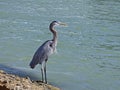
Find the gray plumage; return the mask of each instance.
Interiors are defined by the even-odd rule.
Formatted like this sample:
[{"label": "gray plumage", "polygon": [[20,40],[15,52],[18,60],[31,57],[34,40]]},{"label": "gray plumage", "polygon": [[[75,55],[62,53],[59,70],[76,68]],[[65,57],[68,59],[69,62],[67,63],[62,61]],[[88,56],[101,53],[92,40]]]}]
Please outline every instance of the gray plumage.
[{"label": "gray plumage", "polygon": [[48,40],[41,45],[37,50],[34,55],[31,62],[30,61],[30,66],[32,69],[36,67],[35,66],[38,64],[41,64],[42,66],[41,70],[42,76],[42,82],[43,82],[47,83],[46,68],[46,63],[48,59],[49,56],[54,53],[55,50],[57,45],[57,33],[54,28],[55,25],[66,25],[64,23],[56,22],[58,21],[54,21],[50,24],[49,28],[53,35],[53,39],[52,40]]},{"label": "gray plumage", "polygon": [[45,60],[46,62],[48,60],[48,56],[52,54],[53,54],[55,46],[52,44],[54,42],[51,40],[49,40],[47,41],[41,45],[35,53],[32,60],[30,64],[30,67],[33,68],[38,64],[43,64],[41,63]]}]

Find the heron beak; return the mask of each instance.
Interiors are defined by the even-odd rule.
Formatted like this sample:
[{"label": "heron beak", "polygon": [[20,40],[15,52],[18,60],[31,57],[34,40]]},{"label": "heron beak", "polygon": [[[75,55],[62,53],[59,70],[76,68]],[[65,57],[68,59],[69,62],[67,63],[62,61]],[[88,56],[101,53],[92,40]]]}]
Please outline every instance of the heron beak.
[{"label": "heron beak", "polygon": [[65,23],[60,23],[62,22],[58,23],[63,26],[67,26],[67,24]]}]

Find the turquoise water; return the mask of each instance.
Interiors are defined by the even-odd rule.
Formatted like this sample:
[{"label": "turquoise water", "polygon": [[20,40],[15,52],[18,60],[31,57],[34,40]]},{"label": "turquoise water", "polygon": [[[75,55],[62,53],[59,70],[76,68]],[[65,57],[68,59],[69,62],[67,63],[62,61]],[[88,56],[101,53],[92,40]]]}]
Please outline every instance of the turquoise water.
[{"label": "turquoise water", "polygon": [[61,88],[63,90],[120,90],[120,80],[120,1],[118,0],[68,0],[26,0],[0,0],[0,68],[5,70],[10,73],[14,73],[23,76],[28,76],[32,79],[37,80],[41,80],[40,66],[38,65],[33,71],[29,67],[29,63],[34,53],[39,46],[45,41],[52,38],[52,33],[47,29],[51,21],[55,20],[67,23],[69,25],[66,27],[56,27],[59,36],[57,49],[57,53],[51,56],[48,61],[47,66],[48,82],[51,84]]}]

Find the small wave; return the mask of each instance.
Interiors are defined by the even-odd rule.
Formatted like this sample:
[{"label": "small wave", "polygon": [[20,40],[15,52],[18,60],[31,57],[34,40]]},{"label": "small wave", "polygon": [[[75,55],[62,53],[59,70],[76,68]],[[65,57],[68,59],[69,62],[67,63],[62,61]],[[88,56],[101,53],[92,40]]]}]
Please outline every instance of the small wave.
[{"label": "small wave", "polygon": [[18,36],[14,36],[16,37],[13,36],[11,37],[4,37],[0,38],[2,40],[12,39],[16,39],[23,40],[23,38]]}]

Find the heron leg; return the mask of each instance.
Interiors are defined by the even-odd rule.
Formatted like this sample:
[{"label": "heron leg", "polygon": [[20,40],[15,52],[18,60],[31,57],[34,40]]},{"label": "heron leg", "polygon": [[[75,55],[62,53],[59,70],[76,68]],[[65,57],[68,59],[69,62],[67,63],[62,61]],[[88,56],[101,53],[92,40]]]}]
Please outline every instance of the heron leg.
[{"label": "heron leg", "polygon": [[45,82],[47,85],[47,80],[46,69],[46,61],[45,63],[44,71],[45,75]]},{"label": "heron leg", "polygon": [[46,83],[47,85],[47,81],[46,68],[46,61],[43,61],[42,64],[41,72],[42,74],[42,82]]},{"label": "heron leg", "polygon": [[45,66],[45,60],[44,62],[43,60],[41,69],[42,77],[42,82],[44,82],[44,78],[45,72],[44,68]]},{"label": "heron leg", "polygon": [[42,82],[44,82],[43,73],[43,69],[41,68],[42,80]]}]

